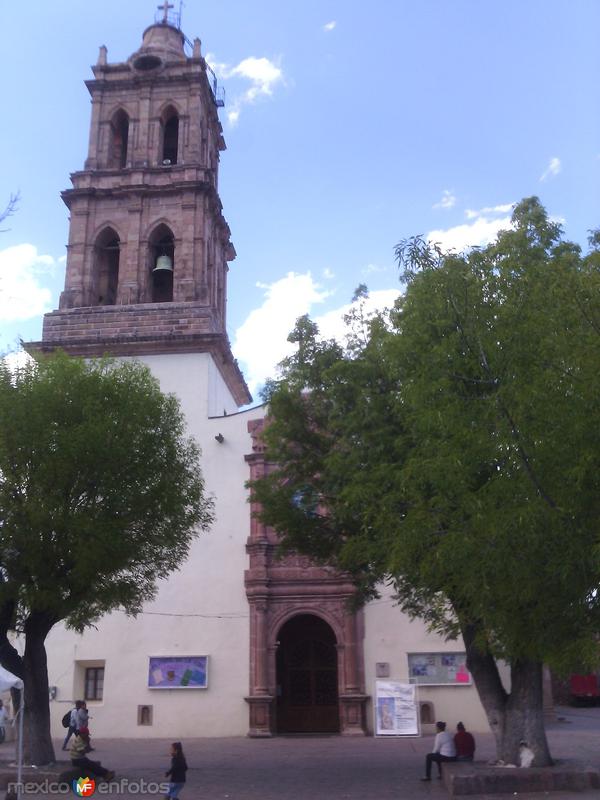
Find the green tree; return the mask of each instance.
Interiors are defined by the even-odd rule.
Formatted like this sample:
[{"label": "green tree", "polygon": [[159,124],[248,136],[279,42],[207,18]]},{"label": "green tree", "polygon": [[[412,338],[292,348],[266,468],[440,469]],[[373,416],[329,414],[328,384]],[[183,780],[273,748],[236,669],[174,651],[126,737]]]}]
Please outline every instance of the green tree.
[{"label": "green tree", "polygon": [[[346,347],[319,339],[315,324],[302,317],[290,339],[298,344],[297,352],[283,364],[282,378],[267,386],[271,420],[265,435],[272,472],[252,485],[253,498],[262,505],[262,518],[281,535],[282,546],[314,556],[354,575],[359,600],[375,596],[379,581],[392,580],[400,607],[447,637],[463,636],[471,672],[496,740],[498,758],[515,764],[522,738],[534,749],[536,765],[551,763],[544,730],[542,708],[542,663],[564,670],[597,661],[597,635],[600,628],[600,404],[600,257],[597,234],[591,235],[592,252],[583,258],[579,246],[562,240],[560,227],[550,221],[536,197],[515,206],[511,229],[501,233],[493,244],[461,255],[445,253],[417,237],[396,247],[407,289],[390,314],[366,321],[358,308],[348,319],[351,333]],[[510,664],[511,692],[502,685],[496,659]]]},{"label": "green tree", "polygon": [[[13,374],[5,364],[0,365],[0,663],[25,681],[25,737],[27,760],[40,765],[55,760],[50,733],[48,685],[45,640],[52,627],[61,621],[80,632],[110,610],[121,609],[134,616],[156,593],[156,583],[182,565],[193,537],[212,522],[212,501],[205,496],[197,446],[185,436],[185,422],[176,397],[163,394],[147,368],[135,362],[121,363],[105,360],[88,362],[61,354],[40,358]],[[15,631],[24,638],[24,651],[21,657],[9,637]]]}]

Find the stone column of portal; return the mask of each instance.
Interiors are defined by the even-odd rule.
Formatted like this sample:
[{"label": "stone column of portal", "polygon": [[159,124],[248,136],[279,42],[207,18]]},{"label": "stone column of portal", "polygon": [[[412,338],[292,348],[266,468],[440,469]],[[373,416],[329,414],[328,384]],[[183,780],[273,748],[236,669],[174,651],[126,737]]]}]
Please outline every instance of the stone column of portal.
[{"label": "stone column of portal", "polygon": [[256,671],[255,676],[254,694],[259,695],[263,695],[268,694],[267,652],[266,619],[267,606],[263,604],[257,604],[255,608],[256,639],[255,666]]},{"label": "stone column of portal", "polygon": [[[260,508],[256,502],[251,502],[251,527],[246,549],[249,555],[249,567],[245,575],[245,585],[251,614],[250,659],[250,695],[245,698],[249,706],[249,727],[248,736],[253,737],[270,737],[274,729],[274,697],[269,692],[269,666],[273,667],[274,649],[268,650],[269,561],[268,557],[269,545],[266,529],[263,522],[258,519],[255,513]],[[248,430],[252,439],[252,453],[244,457],[250,468],[250,479],[255,480],[265,474],[264,447],[261,437],[264,420],[254,420],[248,423]]]},{"label": "stone column of portal", "polygon": [[365,716],[365,707],[367,696],[361,692],[358,661],[359,655],[359,649],[357,645],[356,626],[356,614],[347,611],[344,617],[344,647],[343,651],[345,684],[339,696],[340,708],[340,727],[342,735],[365,735],[366,731]]},{"label": "stone column of portal", "polygon": [[250,707],[248,736],[253,737],[268,737],[272,735],[272,710],[273,696],[268,693],[268,675],[267,622],[266,618],[267,606],[263,603],[258,603],[253,608],[254,631],[251,637],[251,659],[252,667],[251,671],[252,679],[251,694],[245,698]]},{"label": "stone column of portal", "polygon": [[351,693],[355,693],[359,691],[357,663],[356,642],[356,626],[355,615],[352,613],[346,613],[344,621],[344,632],[345,646],[344,650],[345,668],[345,691]]}]

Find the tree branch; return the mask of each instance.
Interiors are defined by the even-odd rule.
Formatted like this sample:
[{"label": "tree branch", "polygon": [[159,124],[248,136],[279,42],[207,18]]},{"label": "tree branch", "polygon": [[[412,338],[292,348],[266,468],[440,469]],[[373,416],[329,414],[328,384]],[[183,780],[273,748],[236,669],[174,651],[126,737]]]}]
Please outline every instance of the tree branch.
[{"label": "tree branch", "polygon": [[[8,203],[4,210],[0,214],[0,224],[6,219],[14,214],[17,208],[17,204],[20,199],[20,193],[18,192],[15,194],[11,194]],[[0,232],[5,232],[10,229],[0,229]]]},{"label": "tree branch", "polygon": [[[494,396],[501,413],[507,421],[520,458],[525,468],[526,472],[539,496],[545,501],[550,508],[556,509],[557,505],[543,488],[532,467],[530,458],[523,445],[518,427],[508,409],[498,393]],[[479,362],[484,371],[488,376],[488,381],[500,387],[500,380],[491,369],[481,341],[477,338],[477,343],[479,350]],[[456,316],[456,322],[464,341],[470,352],[475,353],[464,330],[460,317],[460,313],[452,294],[450,292],[449,299]]]}]

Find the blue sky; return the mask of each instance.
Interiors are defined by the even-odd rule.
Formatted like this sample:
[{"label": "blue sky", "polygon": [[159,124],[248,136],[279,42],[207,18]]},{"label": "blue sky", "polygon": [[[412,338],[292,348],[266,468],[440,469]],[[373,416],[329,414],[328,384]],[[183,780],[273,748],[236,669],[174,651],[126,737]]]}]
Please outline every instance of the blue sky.
[{"label": "blue sky", "polygon": [[[286,351],[285,337],[298,315],[309,311],[329,334],[336,330],[339,313],[360,281],[368,284],[376,304],[388,303],[400,289],[392,249],[399,239],[421,232],[455,249],[487,241],[508,221],[510,205],[524,196],[538,194],[552,216],[563,221],[566,236],[585,245],[588,228],[600,226],[600,51],[597,45],[600,4],[594,0],[390,0],[186,0],[181,27],[190,39],[200,36],[205,54],[221,75],[228,99],[221,113],[227,147],[221,159],[220,193],[238,255],[229,274],[228,330],[237,356],[254,391]],[[68,215],[59,195],[86,157],[90,106],[84,80],[90,78],[100,45],[107,45],[109,61],[123,61],[140,46],[143,29],[153,21],[157,3],[146,1],[25,0],[3,4],[3,105],[0,132],[0,206],[17,189],[22,194],[18,210],[0,235],[0,349],[7,350],[17,338],[40,339],[42,312],[56,308],[63,282]]]}]

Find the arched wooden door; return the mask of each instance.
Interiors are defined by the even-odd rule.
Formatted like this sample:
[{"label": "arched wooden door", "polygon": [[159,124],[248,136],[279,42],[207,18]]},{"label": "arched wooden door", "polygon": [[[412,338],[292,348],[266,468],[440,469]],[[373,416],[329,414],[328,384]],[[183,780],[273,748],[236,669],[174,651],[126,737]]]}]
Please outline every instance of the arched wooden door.
[{"label": "arched wooden door", "polygon": [[340,731],[339,712],[337,651],[335,634],[329,625],[318,617],[306,613],[293,618],[283,625],[278,635],[277,664],[277,712],[276,717],[278,733],[336,733]]}]

